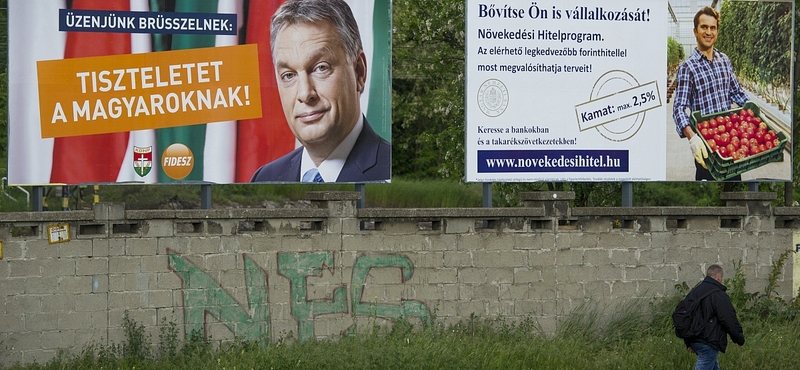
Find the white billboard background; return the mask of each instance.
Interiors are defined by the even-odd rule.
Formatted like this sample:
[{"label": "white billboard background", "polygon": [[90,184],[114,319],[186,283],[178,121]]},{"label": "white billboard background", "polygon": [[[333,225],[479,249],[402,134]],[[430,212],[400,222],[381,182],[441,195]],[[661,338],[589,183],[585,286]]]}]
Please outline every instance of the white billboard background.
[{"label": "white billboard background", "polygon": [[[666,144],[664,138],[667,113],[665,108],[666,34],[667,5],[665,0],[599,2],[586,0],[512,1],[497,3],[467,1],[467,96],[466,169],[468,181],[484,182],[543,181],[646,181],[665,180]],[[499,160],[490,171],[481,151],[497,151]],[[617,167],[607,154],[612,152],[628,160],[627,169]],[[496,169],[501,163],[507,170]]]}]

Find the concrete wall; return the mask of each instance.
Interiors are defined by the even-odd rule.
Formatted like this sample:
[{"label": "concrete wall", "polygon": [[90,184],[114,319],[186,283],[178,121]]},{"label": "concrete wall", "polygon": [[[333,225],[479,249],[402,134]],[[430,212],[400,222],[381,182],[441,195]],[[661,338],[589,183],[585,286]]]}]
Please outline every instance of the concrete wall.
[{"label": "concrete wall", "polygon": [[[234,338],[330,337],[370,328],[376,317],[379,323],[402,316],[413,322],[456,322],[474,315],[515,319],[533,317],[548,332],[556,331],[559,321],[588,299],[608,308],[625,301],[672,295],[678,282],[697,283],[710,263],[721,263],[732,275],[733,263],[742,260],[750,292],[764,290],[772,265],[783,252],[794,248],[794,231],[800,227],[799,208],[772,208],[773,193],[725,193],[726,207],[568,208],[572,193],[522,193],[525,207],[449,209],[356,209],[357,192],[316,192],[308,194],[312,209],[272,209],[133,211],[116,204],[97,203],[92,211],[28,213],[0,213],[0,305],[0,364],[46,362],[62,348],[77,352],[91,342],[105,345],[124,341],[122,325],[125,312],[157,340],[160,326],[174,321],[186,336],[198,330],[216,342]],[[791,298],[797,262],[790,258],[781,276],[779,294]],[[69,228],[59,241],[57,231]]]}]

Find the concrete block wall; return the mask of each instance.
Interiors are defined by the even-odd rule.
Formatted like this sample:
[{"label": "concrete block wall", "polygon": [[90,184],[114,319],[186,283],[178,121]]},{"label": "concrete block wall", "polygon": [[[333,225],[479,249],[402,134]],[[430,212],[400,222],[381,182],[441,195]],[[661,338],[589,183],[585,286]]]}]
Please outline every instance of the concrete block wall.
[{"label": "concrete block wall", "polygon": [[[126,211],[122,205],[98,203],[92,211],[0,214],[0,238],[3,250],[0,269],[0,364],[47,362],[61,349],[77,352],[89,344],[107,345],[124,341],[123,323],[125,315],[144,327],[156,343],[160,330],[173,321],[185,337],[196,331],[215,341],[231,340],[236,336],[252,339],[322,338],[363,331],[401,317],[416,323],[453,323],[475,315],[519,320],[533,317],[546,332],[554,332],[562,319],[587,300],[611,308],[626,301],[673,295],[675,284],[699,282],[707,265],[718,262],[732,275],[734,262],[741,261],[747,278],[747,291],[763,291],[773,264],[783,252],[794,248],[800,213],[796,208],[772,208],[772,193],[726,193],[727,207],[595,208],[569,208],[570,192],[521,194],[526,207],[450,209],[356,209],[358,193],[320,192],[307,194],[314,207],[305,209]],[[779,280],[778,294],[789,299],[797,289],[796,262],[790,257]],[[69,241],[51,244],[48,238],[50,227],[69,224]]]}]

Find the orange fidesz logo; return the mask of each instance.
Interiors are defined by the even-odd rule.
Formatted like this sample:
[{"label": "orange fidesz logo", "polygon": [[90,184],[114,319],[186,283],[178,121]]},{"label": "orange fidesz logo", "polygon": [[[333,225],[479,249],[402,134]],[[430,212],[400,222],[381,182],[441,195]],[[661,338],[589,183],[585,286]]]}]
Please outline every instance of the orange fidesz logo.
[{"label": "orange fidesz logo", "polygon": [[179,180],[188,176],[194,168],[194,157],[192,151],[185,145],[180,143],[176,143],[171,145],[163,152],[161,160],[162,169],[167,176],[173,179]]}]

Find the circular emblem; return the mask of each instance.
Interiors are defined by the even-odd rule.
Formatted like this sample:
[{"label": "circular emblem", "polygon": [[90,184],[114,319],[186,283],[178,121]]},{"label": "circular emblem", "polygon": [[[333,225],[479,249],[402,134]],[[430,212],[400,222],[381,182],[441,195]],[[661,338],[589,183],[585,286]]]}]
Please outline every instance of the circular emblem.
[{"label": "circular emblem", "polygon": [[496,117],[502,114],[506,109],[508,105],[509,95],[506,86],[500,81],[496,79],[488,79],[480,87],[478,91],[478,105],[481,111],[486,115],[490,117]]},{"label": "circular emblem", "polygon": [[[620,142],[625,141],[631,138],[640,130],[643,125],[646,112],[642,112],[627,117],[621,118],[613,122],[598,126],[595,129],[607,140]],[[604,74],[598,79],[593,87],[590,97],[592,100],[634,87],[639,86],[638,80],[629,73],[621,70],[612,70]]]},{"label": "circular emblem", "polygon": [[180,143],[176,143],[169,146],[163,153],[161,162],[163,171],[170,178],[178,180],[185,178],[191,173],[194,165],[194,157],[192,151],[185,145]]}]

